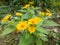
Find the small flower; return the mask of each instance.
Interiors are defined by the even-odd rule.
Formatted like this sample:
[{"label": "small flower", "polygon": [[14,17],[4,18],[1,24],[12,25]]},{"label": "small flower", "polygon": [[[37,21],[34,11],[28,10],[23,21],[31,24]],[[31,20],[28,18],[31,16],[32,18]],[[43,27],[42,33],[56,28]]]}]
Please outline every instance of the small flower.
[{"label": "small flower", "polygon": [[47,16],[51,16],[52,15],[50,11],[47,9],[46,10],[46,14]]},{"label": "small flower", "polygon": [[37,17],[34,19],[38,22],[37,23],[42,21],[42,18]]},{"label": "small flower", "polygon": [[47,15],[45,16],[50,16],[53,15],[49,12],[39,12],[40,15],[44,16]]},{"label": "small flower", "polygon": [[37,23],[35,19],[33,18],[32,18],[28,20],[29,24],[36,24]]},{"label": "small flower", "polygon": [[23,9],[27,9],[30,5],[31,4],[27,4],[23,7],[21,8]]},{"label": "small flower", "polygon": [[33,26],[29,26],[28,29],[28,30],[30,33],[30,34],[35,32],[36,30],[37,29]]},{"label": "small flower", "polygon": [[34,4],[34,2],[29,2],[29,4]]},{"label": "small flower", "polygon": [[43,12],[39,12],[40,15],[44,16],[46,14]]},{"label": "small flower", "polygon": [[28,20],[29,24],[37,24],[42,21],[42,18],[36,17],[34,18],[32,18]]},{"label": "small flower", "polygon": [[6,22],[11,16],[11,14],[7,14],[2,20],[2,22]]},{"label": "small flower", "polygon": [[28,27],[28,25],[27,21],[21,21],[23,22],[19,22],[16,26],[17,31],[24,30]]},{"label": "small flower", "polygon": [[46,12],[47,17],[48,16],[51,16],[53,14]]},{"label": "small flower", "polygon": [[17,12],[16,15],[18,16],[22,16],[22,13]]}]

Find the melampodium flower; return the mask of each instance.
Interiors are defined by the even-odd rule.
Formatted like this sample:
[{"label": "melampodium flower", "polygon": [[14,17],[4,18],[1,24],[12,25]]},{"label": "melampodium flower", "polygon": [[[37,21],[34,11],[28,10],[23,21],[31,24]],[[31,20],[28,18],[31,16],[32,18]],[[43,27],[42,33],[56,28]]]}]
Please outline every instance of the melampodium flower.
[{"label": "melampodium flower", "polygon": [[28,23],[31,24],[36,24],[37,23],[35,19],[33,18],[32,18],[28,20]]},{"label": "melampodium flower", "polygon": [[29,2],[29,4],[34,4],[34,2]]},{"label": "melampodium flower", "polygon": [[28,26],[28,25],[27,21],[21,21],[23,22],[19,22],[16,26],[17,31],[25,30]]},{"label": "melampodium flower", "polygon": [[2,20],[2,22],[6,22],[11,16],[11,14],[7,14]]},{"label": "melampodium flower", "polygon": [[18,16],[22,16],[22,13],[17,12],[16,15]]},{"label": "melampodium flower", "polygon": [[43,12],[39,12],[40,15],[44,16],[46,14]]},{"label": "melampodium flower", "polygon": [[47,9],[46,10],[46,14],[47,16],[51,16],[52,15],[50,11]]},{"label": "melampodium flower", "polygon": [[28,30],[30,33],[34,33],[36,30],[37,29],[33,26],[30,26],[29,25]]},{"label": "melampodium flower", "polygon": [[42,21],[42,18],[36,17],[35,16],[35,21],[36,19],[37,23]]},{"label": "melampodium flower", "polygon": [[31,4],[27,4],[23,7],[21,8],[23,9],[27,9],[30,5]]},{"label": "melampodium flower", "polygon": [[42,21],[42,18],[36,17],[34,18],[32,18],[28,20],[28,23],[31,24],[37,24]]},{"label": "melampodium flower", "polygon": [[40,15],[44,16],[47,15],[45,16],[50,16],[53,15],[49,12],[39,12]]},{"label": "melampodium flower", "polygon": [[51,16],[53,14],[46,12],[47,17],[48,16]]}]

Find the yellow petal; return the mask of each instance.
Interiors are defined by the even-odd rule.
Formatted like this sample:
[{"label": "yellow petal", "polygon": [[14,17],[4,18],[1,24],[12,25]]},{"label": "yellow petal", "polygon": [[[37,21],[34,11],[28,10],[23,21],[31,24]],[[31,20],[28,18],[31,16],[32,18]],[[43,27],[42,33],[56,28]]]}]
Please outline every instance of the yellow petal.
[{"label": "yellow petal", "polygon": [[28,30],[30,33],[34,33],[36,30],[36,28],[34,26],[30,26],[29,28],[28,26]]},{"label": "yellow petal", "polygon": [[18,16],[22,16],[22,13],[17,12],[16,15]]}]

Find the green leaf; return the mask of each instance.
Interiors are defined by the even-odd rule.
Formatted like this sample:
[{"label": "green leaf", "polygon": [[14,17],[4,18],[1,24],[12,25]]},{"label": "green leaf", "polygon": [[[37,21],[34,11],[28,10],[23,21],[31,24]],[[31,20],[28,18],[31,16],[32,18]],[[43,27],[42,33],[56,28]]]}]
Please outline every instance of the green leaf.
[{"label": "green leaf", "polygon": [[40,34],[40,39],[42,39],[44,41],[48,41],[47,36],[43,34]]},{"label": "green leaf", "polygon": [[[25,35],[28,33],[24,33],[20,35],[20,37],[19,44],[17,45],[30,45],[31,44],[32,45],[34,43],[34,39],[32,35],[28,36],[29,35]],[[27,37],[29,38],[26,38]]]},{"label": "green leaf", "polygon": [[14,3],[18,0],[13,0],[13,4]]},{"label": "green leaf", "polygon": [[31,35],[29,34],[31,33],[26,32],[25,31],[24,36],[27,40]]},{"label": "green leaf", "polygon": [[36,27],[40,27],[43,23],[43,22],[44,21],[40,22],[36,25]]},{"label": "green leaf", "polygon": [[60,26],[60,25],[51,20],[46,20],[43,24],[43,26]]},{"label": "green leaf", "polygon": [[19,44],[17,45],[28,45],[27,41],[26,40],[23,36],[20,36]]},{"label": "green leaf", "polygon": [[35,14],[34,10],[29,10],[31,14]]},{"label": "green leaf", "polygon": [[31,16],[27,14],[23,14],[25,15],[22,15],[22,20],[25,19],[29,19],[30,17]]},{"label": "green leaf", "polygon": [[36,27],[37,31],[39,31],[41,33],[48,34],[48,29],[45,29],[41,27]]},{"label": "green leaf", "polygon": [[7,27],[2,33],[0,36],[4,36],[14,31],[16,29],[13,27]]},{"label": "green leaf", "polygon": [[32,15],[32,18],[36,17],[36,15]]},{"label": "green leaf", "polygon": [[34,33],[36,36],[44,41],[48,41],[47,37],[48,36],[42,33],[37,32],[39,33]]},{"label": "green leaf", "polygon": [[18,11],[25,12],[26,12],[26,10],[20,10]]},{"label": "green leaf", "polygon": [[59,45],[57,42],[56,45]]},{"label": "green leaf", "polygon": [[35,35],[36,35],[41,39],[44,41],[48,41],[46,33],[47,34],[48,34],[48,30],[45,29],[41,27],[36,27],[37,29],[35,33]]},{"label": "green leaf", "polygon": [[41,9],[39,7],[35,7],[34,10],[36,10]]},{"label": "green leaf", "polygon": [[42,41],[40,39],[36,39],[36,45],[42,45]]}]

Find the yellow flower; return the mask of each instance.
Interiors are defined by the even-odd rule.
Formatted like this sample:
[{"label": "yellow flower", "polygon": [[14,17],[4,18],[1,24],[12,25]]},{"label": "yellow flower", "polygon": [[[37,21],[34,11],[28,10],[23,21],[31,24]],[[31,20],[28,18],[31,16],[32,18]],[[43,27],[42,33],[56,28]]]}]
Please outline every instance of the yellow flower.
[{"label": "yellow flower", "polygon": [[36,24],[37,23],[35,19],[33,18],[32,18],[28,20],[29,24]]},{"label": "yellow flower", "polygon": [[18,16],[22,16],[22,13],[17,12],[16,15]]},{"label": "yellow flower", "polygon": [[40,15],[44,16],[47,15],[45,16],[50,16],[53,15],[49,12],[39,12]]},{"label": "yellow flower", "polygon": [[42,18],[37,17],[34,19],[38,22],[37,23],[42,21]]},{"label": "yellow flower", "polygon": [[46,14],[43,12],[39,12],[40,15],[44,16]]},{"label": "yellow flower", "polygon": [[19,32],[21,30],[25,30],[28,26],[28,25],[27,21],[21,21],[23,22],[19,22],[16,26],[16,28]]},{"label": "yellow flower", "polygon": [[51,16],[52,15],[50,11],[47,9],[46,10],[46,14],[47,16]]},{"label": "yellow flower", "polygon": [[23,9],[27,9],[30,5],[31,4],[27,4],[23,7],[21,8]]},{"label": "yellow flower", "polygon": [[29,4],[34,4],[34,2],[29,2]]},{"label": "yellow flower", "polygon": [[36,30],[37,29],[33,26],[29,26],[28,29],[28,30],[30,33],[30,34],[35,32]]},{"label": "yellow flower", "polygon": [[42,19],[38,17],[34,17],[36,18],[32,18],[28,20],[29,24],[38,24],[41,20],[42,22]]},{"label": "yellow flower", "polygon": [[46,12],[47,17],[48,16],[51,16],[53,14]]},{"label": "yellow flower", "polygon": [[2,22],[6,22],[11,16],[11,14],[7,14],[2,20]]}]

